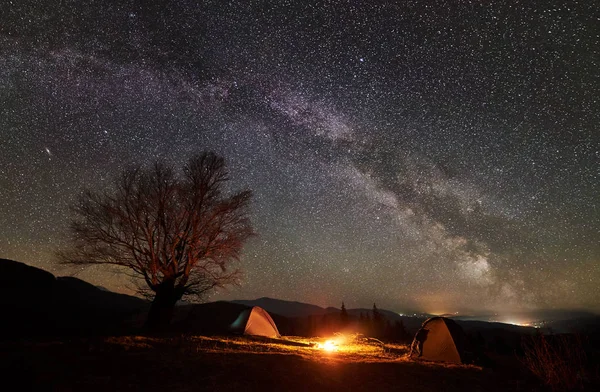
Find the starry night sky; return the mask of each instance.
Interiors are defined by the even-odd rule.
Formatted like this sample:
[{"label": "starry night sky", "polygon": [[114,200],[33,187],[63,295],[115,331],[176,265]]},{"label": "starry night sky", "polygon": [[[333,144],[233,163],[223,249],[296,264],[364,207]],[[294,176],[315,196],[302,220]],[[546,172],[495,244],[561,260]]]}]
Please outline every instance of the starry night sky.
[{"label": "starry night sky", "polygon": [[[241,264],[246,276],[242,285],[214,295],[209,299],[274,297],[325,305],[372,306],[399,311],[414,309],[431,312],[470,312],[560,308],[600,310],[600,67],[600,13],[592,1],[329,1],[317,2],[291,1],[95,0],[61,1],[5,0],[0,6],[0,256],[25,262],[61,275],[73,272],[57,266],[52,253],[65,242],[70,214],[68,206],[84,187],[108,188],[115,174],[130,165],[162,159],[178,167],[197,151],[212,150],[226,157],[232,175],[231,190],[249,187],[255,192],[251,216],[258,235],[247,244]],[[132,293],[132,283],[115,271],[94,267],[76,276],[113,290]]]}]

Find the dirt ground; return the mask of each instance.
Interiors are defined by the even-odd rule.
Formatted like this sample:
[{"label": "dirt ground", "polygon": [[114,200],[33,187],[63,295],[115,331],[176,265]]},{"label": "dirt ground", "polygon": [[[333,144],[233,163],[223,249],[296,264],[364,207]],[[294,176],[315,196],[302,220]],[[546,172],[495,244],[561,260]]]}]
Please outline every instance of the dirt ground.
[{"label": "dirt ground", "polygon": [[341,352],[328,353],[299,343],[288,346],[252,341],[201,338],[191,339],[155,339],[129,338],[90,339],[44,342],[17,342],[0,344],[0,366],[3,385],[15,385],[14,391],[221,391],[389,391],[486,391],[539,391],[544,390],[535,380],[508,366],[485,368],[473,366],[445,365],[411,361],[402,347],[380,352],[365,350],[365,354],[346,355]]}]

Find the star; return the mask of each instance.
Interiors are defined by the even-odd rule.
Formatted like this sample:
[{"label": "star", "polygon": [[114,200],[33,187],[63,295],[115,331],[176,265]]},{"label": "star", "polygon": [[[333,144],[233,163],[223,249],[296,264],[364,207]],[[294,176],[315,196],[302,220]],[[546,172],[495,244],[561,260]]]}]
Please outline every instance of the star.
[{"label": "star", "polygon": [[[229,167],[231,190],[250,188],[254,194],[251,219],[259,236],[248,243],[237,266],[246,274],[241,286],[213,292],[210,300],[269,296],[330,306],[344,300],[347,306],[422,311],[430,309],[500,313],[515,309],[572,308],[600,311],[597,289],[600,176],[596,169],[600,150],[597,47],[593,4],[589,1],[569,6],[553,1],[540,8],[529,3],[481,7],[440,1],[427,7],[382,4],[294,5],[271,4],[260,8],[241,0],[226,2],[168,2],[160,11],[126,0],[116,0],[90,9],[86,2],[75,2],[68,10],[40,0],[20,13],[8,13],[0,27],[0,183],[0,256],[26,262],[64,276],[53,255],[57,248],[66,244],[72,205],[84,188],[109,190],[116,175],[137,164],[150,165],[159,160],[178,170],[192,154],[208,149],[224,156]],[[116,291],[131,293],[131,283],[125,275],[94,267],[79,274],[81,278]]]}]

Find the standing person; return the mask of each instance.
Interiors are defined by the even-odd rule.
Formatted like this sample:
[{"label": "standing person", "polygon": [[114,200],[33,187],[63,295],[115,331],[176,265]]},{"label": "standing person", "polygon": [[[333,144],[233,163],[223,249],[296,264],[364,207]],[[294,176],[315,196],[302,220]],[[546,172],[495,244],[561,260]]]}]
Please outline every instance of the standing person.
[{"label": "standing person", "polygon": [[423,345],[429,331],[423,328],[422,328],[420,329],[419,329],[411,346],[411,351],[410,356],[412,357],[416,352],[418,357],[422,356],[423,350]]}]

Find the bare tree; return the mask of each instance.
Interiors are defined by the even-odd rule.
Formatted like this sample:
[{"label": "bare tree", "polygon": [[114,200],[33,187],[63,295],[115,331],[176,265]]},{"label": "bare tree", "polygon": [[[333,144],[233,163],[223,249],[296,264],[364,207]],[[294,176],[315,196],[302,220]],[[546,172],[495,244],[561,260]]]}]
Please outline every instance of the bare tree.
[{"label": "bare tree", "polygon": [[72,247],[59,253],[62,263],[78,265],[112,265],[125,267],[141,278],[139,288],[154,295],[147,322],[149,328],[160,328],[170,323],[176,302],[185,296],[201,297],[215,288],[237,283],[240,273],[239,269],[231,269],[231,262],[238,259],[244,243],[253,233],[247,212],[252,192],[247,190],[229,196],[223,196],[223,187],[230,177],[223,158],[209,152],[192,157],[179,175],[160,162],[149,169],[140,167],[125,171],[116,179],[114,189],[101,191],[86,190],[73,208],[76,216],[71,225]]}]

